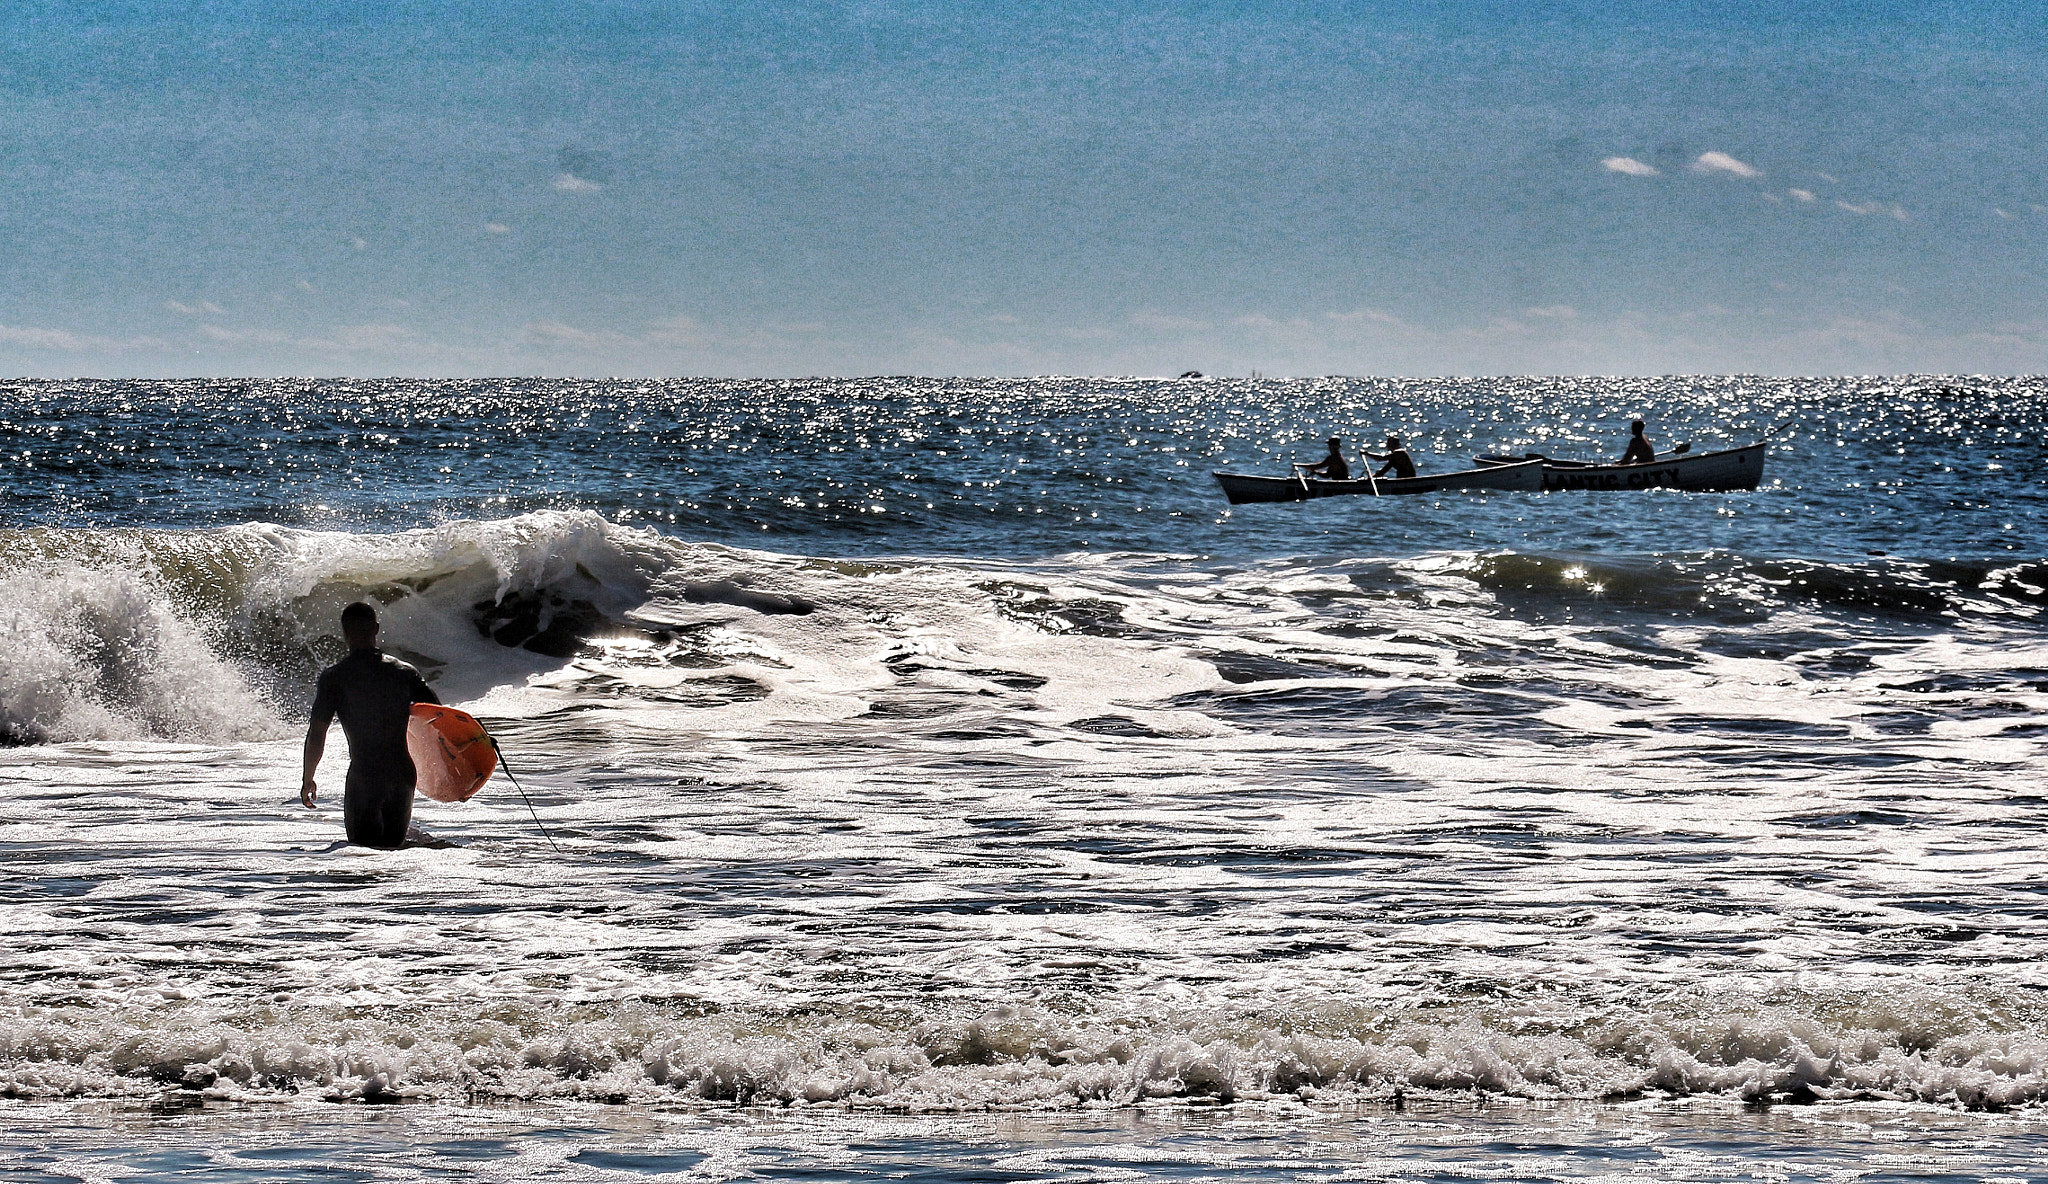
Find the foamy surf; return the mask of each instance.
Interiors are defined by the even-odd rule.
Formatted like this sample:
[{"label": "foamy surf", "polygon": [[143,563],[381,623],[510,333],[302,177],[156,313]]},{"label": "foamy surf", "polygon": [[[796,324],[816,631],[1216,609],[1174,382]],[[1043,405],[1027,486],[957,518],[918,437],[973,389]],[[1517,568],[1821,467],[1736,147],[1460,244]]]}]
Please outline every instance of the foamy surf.
[{"label": "foamy surf", "polygon": [[[1327,1101],[1439,1096],[1909,1101],[1999,1109],[2041,1101],[2047,1029],[2026,1003],[2048,935],[2039,923],[1977,924],[1977,908],[2018,906],[2044,856],[2000,845],[2044,800],[2028,724],[2044,695],[2013,673],[2048,658],[1990,612],[1938,637],[1872,638],[1801,599],[1739,602],[1741,646],[1724,647],[1726,602],[1625,633],[1569,563],[1527,562],[1554,583],[1533,612],[1534,574],[1503,598],[1499,556],[1451,555],[1206,571],[1178,557],[1090,556],[1026,565],[830,561],[680,541],[584,515],[544,514],[377,537],[253,528],[207,533],[241,579],[195,600],[152,554],[192,555],[196,540],[131,539],[122,562],[50,557],[34,579],[66,575],[39,604],[98,604],[80,589],[130,589],[133,618],[173,622],[192,659],[269,691],[266,742],[134,743],[145,714],[87,742],[17,748],[0,760],[15,810],[0,838],[81,896],[10,904],[11,974],[34,993],[0,1015],[7,1090],[22,1097],[125,1097],[176,1088],[210,1098],[473,1099],[812,1105],[921,1111],[1117,1106],[1177,1099]],[[422,806],[423,821],[467,847],[380,855],[330,849],[323,824],[291,805],[289,678],[320,660],[322,615],[359,596],[382,603],[393,644],[495,721],[564,854],[555,858],[502,788],[462,807]],[[1967,910],[1927,912],[1953,882],[1971,884]],[[1957,792],[1963,769],[1998,769],[1998,786]],[[350,921],[309,926],[299,910],[333,906]],[[1777,762],[1764,778],[1751,765],[1762,736]]]},{"label": "foamy surf", "polygon": [[[0,926],[0,1109],[50,1151],[0,1148],[0,1166],[91,1174],[107,1130],[176,1115],[149,1139],[252,1141],[256,1114],[288,1135],[261,1155],[319,1156],[324,1125],[385,1139],[384,1175],[429,1174],[445,1132],[504,1128],[527,1151],[587,1125],[586,1149],[492,1167],[500,1176],[615,1167],[771,1175],[795,1162],[776,1130],[858,1158],[865,1138],[957,1148],[1035,1128],[1047,1144],[975,1159],[996,1176],[1157,1166],[1177,1148],[1147,1122],[1200,1131],[1200,1154],[1256,1175],[1253,1129],[1320,1130],[1346,1147],[1318,1159],[1285,1132],[1267,1159],[1364,1174],[1374,1140],[1554,1139],[1606,1164],[1632,1138],[1705,1149],[1640,1172],[1682,1178],[1847,1153],[1881,1176],[1904,1138],[2013,1139],[2043,1112],[2040,879],[2048,872],[2040,718],[2048,703],[2038,520],[1988,509],[1961,477],[1859,492],[1859,431],[1892,422],[1837,383],[1730,409],[1739,383],[1714,381],[1688,434],[1834,414],[1826,447],[1773,443],[1773,487],[1729,497],[1462,497],[1253,515],[1215,503],[1205,455],[1281,463],[1302,417],[1367,406],[1380,386],[1334,382],[1264,391],[1293,405],[1196,395],[1157,415],[1133,401],[1144,384],[1041,398],[1025,385],[784,386],[765,412],[688,383],[600,398],[538,433],[520,393],[441,388],[335,396],[349,439],[304,438],[303,492],[254,469],[184,507],[131,512],[125,453],[108,453],[74,520],[22,514],[0,533],[0,717]],[[549,838],[502,781],[460,806],[420,803],[417,822],[460,847],[382,853],[343,846],[334,804],[297,805],[297,737],[313,672],[337,654],[333,617],[352,599],[379,603],[392,647],[493,727]],[[1433,456],[1507,447],[1493,387],[1463,406]],[[459,403],[477,414],[470,469],[432,438],[438,477],[410,432]],[[1472,396],[1466,387],[1389,385],[1372,417]],[[1517,416],[1584,404],[1582,391],[1516,381]],[[1134,1131],[1126,1160],[1065,1154],[1108,1129]],[[2011,469],[2013,423],[1959,425]],[[1548,1153],[1499,1154],[1467,1168],[1535,1176]],[[1597,409],[1570,422],[1585,450],[1604,446]]]},{"label": "foamy surf", "polygon": [[[835,694],[893,685],[892,664],[971,665],[980,660],[1077,669],[1106,662],[1129,667],[1103,682],[1121,688],[1157,681],[1154,696],[1208,687],[1199,664],[1176,670],[1172,657],[1078,639],[1050,646],[1042,630],[1004,616],[973,573],[918,564],[840,565],[713,544],[691,544],[582,513],[544,513],[376,535],[323,532],[259,525],[199,531],[21,532],[3,541],[13,552],[8,582],[12,632],[26,643],[0,662],[0,727],[17,742],[152,738],[229,740],[277,734],[315,669],[340,654],[332,621],[350,600],[379,605],[385,648],[418,665],[445,698],[462,702],[526,684],[587,689],[584,673],[647,690],[736,681],[765,691],[780,711],[808,697],[830,716],[865,709],[858,698],[830,707]],[[1069,678],[1070,709],[1100,708],[1114,696],[1090,694]],[[517,695],[492,701],[518,713]]]},{"label": "foamy surf", "polygon": [[1563,997],[1426,1007],[1322,1003],[1274,1014],[1089,1015],[1038,1004],[1002,1006],[952,1020],[812,1010],[802,1014],[720,1009],[709,1015],[641,1003],[501,1004],[483,1010],[413,1004],[400,1019],[317,999],[226,1010],[204,1002],[133,998],[92,1009],[56,1007],[8,1017],[0,1038],[0,1094],[19,1098],[153,1096],[170,1087],[226,1102],[304,1095],[329,1100],[549,1100],[712,1105],[819,1105],[924,1112],[1117,1106],[1164,1100],[1353,1102],[1492,1094],[1542,1100],[1728,1095],[1749,1102],[1884,1100],[1998,1109],[2040,1102],[2048,1088],[2048,1040],[2037,1031],[1983,1026],[1984,1001],[1941,992],[1846,999],[1841,993],[1789,991],[1774,999],[1689,993],[1649,1006],[1577,1006]]}]

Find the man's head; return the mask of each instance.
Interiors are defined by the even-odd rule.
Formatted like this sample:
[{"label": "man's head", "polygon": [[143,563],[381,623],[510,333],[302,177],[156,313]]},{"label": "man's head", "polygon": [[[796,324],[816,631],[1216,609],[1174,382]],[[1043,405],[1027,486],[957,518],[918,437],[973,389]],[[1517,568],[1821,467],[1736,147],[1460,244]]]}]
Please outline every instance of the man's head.
[{"label": "man's head", "polygon": [[1393,435],[1388,435],[1387,440],[1386,447],[1390,449],[1398,449],[1402,447],[1402,441],[1400,437]]},{"label": "man's head", "polygon": [[356,602],[347,606],[341,613],[342,633],[351,651],[375,648],[379,625],[375,609],[367,603]]},{"label": "man's head", "polygon": [[1341,448],[1341,438],[1329,438],[1328,443],[1329,451],[1334,454],[1339,452]]},{"label": "man's head", "polygon": [[1631,427],[1631,434],[1635,436],[1640,436],[1644,433],[1645,427],[1644,421],[1640,419],[1632,420]]}]

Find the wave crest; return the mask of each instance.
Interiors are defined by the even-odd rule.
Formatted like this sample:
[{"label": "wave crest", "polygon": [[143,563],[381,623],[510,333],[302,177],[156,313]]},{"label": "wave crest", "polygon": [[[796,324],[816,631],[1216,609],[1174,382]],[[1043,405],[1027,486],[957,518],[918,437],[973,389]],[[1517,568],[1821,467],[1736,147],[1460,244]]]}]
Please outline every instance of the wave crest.
[{"label": "wave crest", "polygon": [[557,663],[589,635],[643,601],[655,574],[675,565],[674,544],[587,513],[539,513],[509,520],[459,523],[386,535],[302,531],[260,524],[203,531],[19,531],[0,533],[0,616],[10,643],[0,661],[0,738],[12,743],[152,739],[225,742],[278,735],[283,710],[301,704],[318,666],[339,657],[338,610],[355,599],[379,604],[387,649],[417,663],[452,698],[469,698],[494,684]]},{"label": "wave crest", "polygon": [[1033,1005],[997,1006],[968,1021],[912,1024],[812,1015],[680,1014],[646,1003],[535,1012],[515,1007],[395,1013],[389,1018],[309,1010],[238,1019],[197,1004],[141,1009],[42,1008],[0,1019],[0,1096],[134,1096],[175,1086],[230,1100],[306,1093],[338,1101],[475,1098],[679,1102],[707,1105],[830,1105],[929,1112],[989,1109],[1056,1109],[1175,1100],[1295,1099],[1325,1103],[1389,1097],[1492,1094],[1538,1099],[1716,1095],[1756,1102],[1873,1099],[2000,1109],[2048,1101],[2048,1037],[2033,1028],[1989,1026],[1956,1000],[1920,995],[1857,1006],[1811,997],[1776,1002],[1688,997],[1637,1010],[1616,1006],[1559,1021],[1537,1007],[1351,1014],[1346,1024],[1313,1014],[1140,1020],[1066,1016]]}]

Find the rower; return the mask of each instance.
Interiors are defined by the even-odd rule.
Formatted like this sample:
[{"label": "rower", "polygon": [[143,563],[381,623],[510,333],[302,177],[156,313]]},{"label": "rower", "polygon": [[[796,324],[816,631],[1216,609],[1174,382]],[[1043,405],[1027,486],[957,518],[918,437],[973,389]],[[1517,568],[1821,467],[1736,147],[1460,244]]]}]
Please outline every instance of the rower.
[{"label": "rower", "polygon": [[1631,422],[1631,438],[1619,463],[1624,464],[1651,463],[1655,458],[1655,450],[1645,436],[1645,422],[1639,418]]},{"label": "rower", "polygon": [[1403,446],[1400,436],[1388,435],[1386,445],[1387,453],[1377,454],[1366,451],[1363,455],[1372,461],[1385,461],[1383,465],[1374,476],[1385,477],[1391,468],[1396,478],[1411,479],[1417,476],[1417,469],[1413,459]]},{"label": "rower", "polygon": [[1328,453],[1322,461],[1312,464],[1296,464],[1292,467],[1301,473],[1317,476],[1327,480],[1340,481],[1349,480],[1349,466],[1341,451],[1341,439],[1331,437],[1328,441]]}]

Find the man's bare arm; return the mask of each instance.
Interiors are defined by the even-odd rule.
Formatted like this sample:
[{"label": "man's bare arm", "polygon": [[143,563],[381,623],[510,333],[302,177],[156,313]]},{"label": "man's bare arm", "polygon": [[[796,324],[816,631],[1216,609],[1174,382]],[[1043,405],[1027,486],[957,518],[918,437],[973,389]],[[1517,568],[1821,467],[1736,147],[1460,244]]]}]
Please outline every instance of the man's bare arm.
[{"label": "man's bare arm", "polygon": [[309,727],[304,743],[301,797],[302,804],[308,808],[314,807],[317,794],[315,772],[324,753],[325,739],[332,721],[330,717],[326,719],[315,719]]}]

